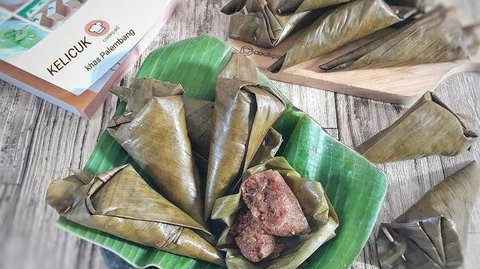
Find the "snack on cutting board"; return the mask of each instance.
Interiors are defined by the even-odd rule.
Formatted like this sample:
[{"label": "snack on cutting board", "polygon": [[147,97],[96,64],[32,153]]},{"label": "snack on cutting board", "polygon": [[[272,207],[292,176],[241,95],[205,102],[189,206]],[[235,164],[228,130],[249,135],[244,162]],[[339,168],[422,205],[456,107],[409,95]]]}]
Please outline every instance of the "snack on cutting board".
[{"label": "snack on cutting board", "polygon": [[268,48],[276,47],[288,37],[292,37],[285,54],[268,69],[273,72],[289,69],[312,60],[317,67],[317,72],[326,72],[397,67],[433,63],[449,62],[459,60],[467,60],[477,52],[479,36],[471,27],[460,24],[453,9],[445,7],[437,1],[356,0],[348,1],[325,1],[319,0],[301,1],[255,0],[233,0],[221,10],[225,13],[231,15],[228,37],[246,42],[259,47]]}]

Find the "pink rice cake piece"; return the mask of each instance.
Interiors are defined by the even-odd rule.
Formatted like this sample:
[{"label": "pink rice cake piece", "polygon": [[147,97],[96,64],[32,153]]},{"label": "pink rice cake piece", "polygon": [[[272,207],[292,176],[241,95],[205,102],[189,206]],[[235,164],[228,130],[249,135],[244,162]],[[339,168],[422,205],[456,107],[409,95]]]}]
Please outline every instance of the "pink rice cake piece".
[{"label": "pink rice cake piece", "polygon": [[268,257],[280,249],[278,248],[275,236],[269,234],[263,229],[261,224],[256,221],[248,210],[244,209],[237,214],[229,233],[234,237],[236,243],[242,255],[248,260],[252,262],[258,262]]},{"label": "pink rice cake piece", "polygon": [[242,183],[242,198],[249,209],[253,217],[259,221],[267,232],[272,235],[285,237],[309,233],[311,229],[298,201],[292,191],[278,171],[270,170],[267,170],[253,174]]}]

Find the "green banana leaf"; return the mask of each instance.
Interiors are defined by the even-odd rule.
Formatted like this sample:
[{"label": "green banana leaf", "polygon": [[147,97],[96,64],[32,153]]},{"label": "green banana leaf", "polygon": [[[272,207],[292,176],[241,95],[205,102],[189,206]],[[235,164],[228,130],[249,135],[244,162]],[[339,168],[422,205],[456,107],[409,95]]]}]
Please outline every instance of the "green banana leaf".
[{"label": "green banana leaf", "polygon": [[[335,209],[341,224],[336,231],[337,236],[314,253],[305,264],[305,268],[334,269],[348,268],[359,254],[366,243],[375,224],[387,187],[386,176],[380,170],[354,151],[332,138],[313,120],[302,112],[295,109],[287,103],[288,109],[274,125],[275,129],[282,134],[284,142],[279,151],[302,177],[310,178],[321,182]],[[145,61],[137,74],[137,78],[152,78],[182,84],[187,98],[213,100],[218,75],[229,60],[234,50],[225,43],[211,36],[202,36],[179,42],[152,52]],[[61,218],[58,223],[59,227],[71,233],[114,252],[133,265],[142,268],[152,265],[161,268],[189,269],[218,268],[215,265],[163,252],[127,241],[93,229],[89,229]],[[96,174],[126,163],[132,163],[145,179],[149,179],[122,148],[109,134],[105,133],[101,137],[85,168],[88,173]],[[275,90],[274,86],[262,75],[261,83]],[[125,104],[120,102],[117,115],[122,114]]]},{"label": "green banana leaf", "polygon": [[400,22],[414,14],[414,9],[410,8],[394,8],[385,3],[383,0],[357,0],[343,5],[327,13],[319,18],[305,29],[285,56],[272,66],[271,70],[276,71],[294,66],[333,51],[351,42],[359,39],[380,30]]},{"label": "green banana leaf", "polygon": [[469,218],[480,189],[480,170],[475,160],[434,187],[404,213],[391,223],[382,223],[377,239],[377,249],[379,256],[380,264],[383,269],[408,268],[459,268],[463,262],[463,250],[466,246]]}]

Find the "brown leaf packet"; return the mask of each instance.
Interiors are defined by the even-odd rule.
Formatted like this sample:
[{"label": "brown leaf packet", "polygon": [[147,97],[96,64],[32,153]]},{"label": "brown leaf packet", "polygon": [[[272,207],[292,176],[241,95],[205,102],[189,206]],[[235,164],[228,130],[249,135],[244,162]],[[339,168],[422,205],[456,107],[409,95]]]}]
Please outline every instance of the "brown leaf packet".
[{"label": "brown leaf packet", "polygon": [[188,134],[183,97],[179,95],[162,97],[151,97],[150,101],[137,113],[128,112],[113,121],[107,130],[110,134],[129,154],[152,179],[165,197],[199,222],[203,224],[203,189],[193,156],[192,147]]},{"label": "brown leaf packet", "polygon": [[333,51],[356,40],[360,39],[380,30],[401,22],[415,13],[415,9],[402,7],[391,7],[382,0],[357,0],[340,6],[323,15],[305,29],[285,56],[275,63],[269,70],[275,72],[279,71],[313,59]]},{"label": "brown leaf packet", "polygon": [[215,200],[224,195],[244,171],[248,168],[261,144],[273,124],[286,108],[284,102],[274,93],[269,88],[240,80],[219,78],[217,85],[213,118],[212,123],[212,134],[209,155],[208,172],[205,196],[205,219],[209,218]]},{"label": "brown leaf packet", "polygon": [[327,7],[342,4],[353,0],[280,0],[278,4],[276,5],[275,12],[281,15],[285,15],[304,12],[306,11],[319,9]]},{"label": "brown leaf packet", "polygon": [[212,219],[220,219],[228,226],[222,233],[217,245],[221,250],[226,251],[226,263],[229,268],[248,268],[253,269],[268,268],[286,268],[284,269],[296,268],[300,265],[322,245],[331,239],[335,236],[335,231],[339,223],[338,218],[325,193],[320,183],[312,180],[302,179],[298,173],[293,169],[283,157],[275,157],[261,164],[247,170],[241,178],[244,180],[255,173],[271,169],[279,172],[295,195],[312,229],[310,233],[304,235],[289,237],[280,241],[283,245],[283,250],[279,253],[275,253],[274,257],[255,263],[247,261],[241,254],[235,243],[234,239],[230,233],[230,229],[237,213],[245,207],[241,197],[241,192],[217,199],[212,214]]},{"label": "brown leaf packet", "polygon": [[323,12],[321,11],[310,11],[284,16],[280,16],[274,11],[277,4],[277,0],[233,0],[222,9],[223,13],[231,15],[229,27],[229,37],[235,39],[241,40],[260,47],[270,48],[275,46],[297,30],[309,24]]},{"label": "brown leaf packet", "polygon": [[463,261],[464,248],[466,244],[469,220],[469,216],[479,191],[480,181],[480,171],[475,161],[465,167],[446,179],[424,195],[421,199],[391,223],[382,223],[377,238],[377,250],[381,267],[384,268],[457,268],[461,266]]},{"label": "brown leaf packet", "polygon": [[[209,149],[211,128],[211,119],[213,111],[213,107],[214,103],[210,101],[196,99],[184,98],[185,114],[188,133],[190,139],[195,160],[200,175],[202,179],[206,179],[208,153]],[[153,97],[160,97],[183,94],[183,89],[181,85],[148,78],[143,78],[135,81],[131,87],[114,87],[111,91],[123,101],[127,103],[125,115],[132,115],[139,112]],[[241,69],[243,76],[250,74],[246,69]],[[122,116],[113,120],[121,121]]]},{"label": "brown leaf packet", "polygon": [[248,58],[235,51],[232,54],[229,60],[223,69],[217,77],[220,78],[232,79],[236,79],[250,82],[255,83],[260,83],[260,77],[258,69]]},{"label": "brown leaf packet", "polygon": [[131,87],[125,87],[117,86],[112,88],[111,91],[114,94],[119,97],[120,100],[127,102],[126,108],[126,112],[137,113],[154,97],[160,97],[178,95],[182,95],[184,91],[180,84],[173,84],[168,82],[147,78],[141,78],[134,81]]},{"label": "brown leaf packet", "polygon": [[386,68],[445,62],[468,59],[470,54],[467,42],[467,34],[450,11],[440,7],[419,19],[416,19],[390,34],[352,53],[339,62],[338,60],[334,62],[321,67],[322,70],[341,71],[364,69]]},{"label": "brown leaf packet", "polygon": [[442,0],[386,0],[386,2],[392,5],[403,6],[413,7],[418,9],[421,12],[429,12],[436,8],[440,5],[442,4]]},{"label": "brown leaf packet", "polygon": [[477,140],[479,132],[475,122],[467,117],[454,113],[431,92],[427,92],[399,119],[392,125],[374,136],[359,146],[356,150],[373,163],[386,163],[419,158],[421,157],[434,155],[451,156],[460,154],[470,148],[473,143]]},{"label": "brown leaf packet", "polygon": [[81,225],[107,233],[139,244],[156,248],[165,251],[221,265],[224,264],[222,256],[215,247],[198,234],[211,235],[204,227],[166,199],[150,187],[133,168],[131,165],[125,165],[107,171],[94,177],[83,172],[79,172],[62,180],[53,181],[48,188],[46,199],[49,205],[55,208],[62,217]]}]

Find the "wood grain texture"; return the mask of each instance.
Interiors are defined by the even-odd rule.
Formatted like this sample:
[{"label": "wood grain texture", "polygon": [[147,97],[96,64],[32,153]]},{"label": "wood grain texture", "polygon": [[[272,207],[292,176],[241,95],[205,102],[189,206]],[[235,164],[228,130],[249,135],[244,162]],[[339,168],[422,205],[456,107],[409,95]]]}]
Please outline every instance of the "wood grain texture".
[{"label": "wood grain texture", "polygon": [[[58,214],[44,202],[44,198],[47,186],[51,180],[67,175],[66,167],[81,168],[94,148],[96,141],[113,114],[116,98],[110,97],[92,119],[87,121],[53,106],[0,80],[0,264],[0,268],[47,268],[51,269],[70,268],[106,268],[97,248],[61,231],[55,225]],[[395,121],[407,108],[295,85],[274,82],[282,92],[298,107],[306,111],[327,130],[329,134],[350,146],[357,146],[368,138]],[[457,157],[446,158],[432,157],[380,166],[389,176],[389,190],[378,222],[390,221],[406,209],[434,185],[472,159],[480,160],[480,146],[477,142],[470,152]],[[229,18],[217,12],[227,0],[183,0],[168,23],[122,83],[129,86],[142,61],[149,52],[158,47],[201,34],[210,33],[225,40]],[[454,76],[441,85],[436,94],[456,111],[480,118],[480,75],[470,73]],[[475,252],[480,246],[472,243],[480,240],[480,205],[472,214],[472,224],[470,228],[469,253],[465,268],[475,268],[480,262]],[[367,245],[354,264],[352,268],[377,268],[375,244],[376,229]],[[480,11],[478,1],[472,0],[475,10]]]}]

